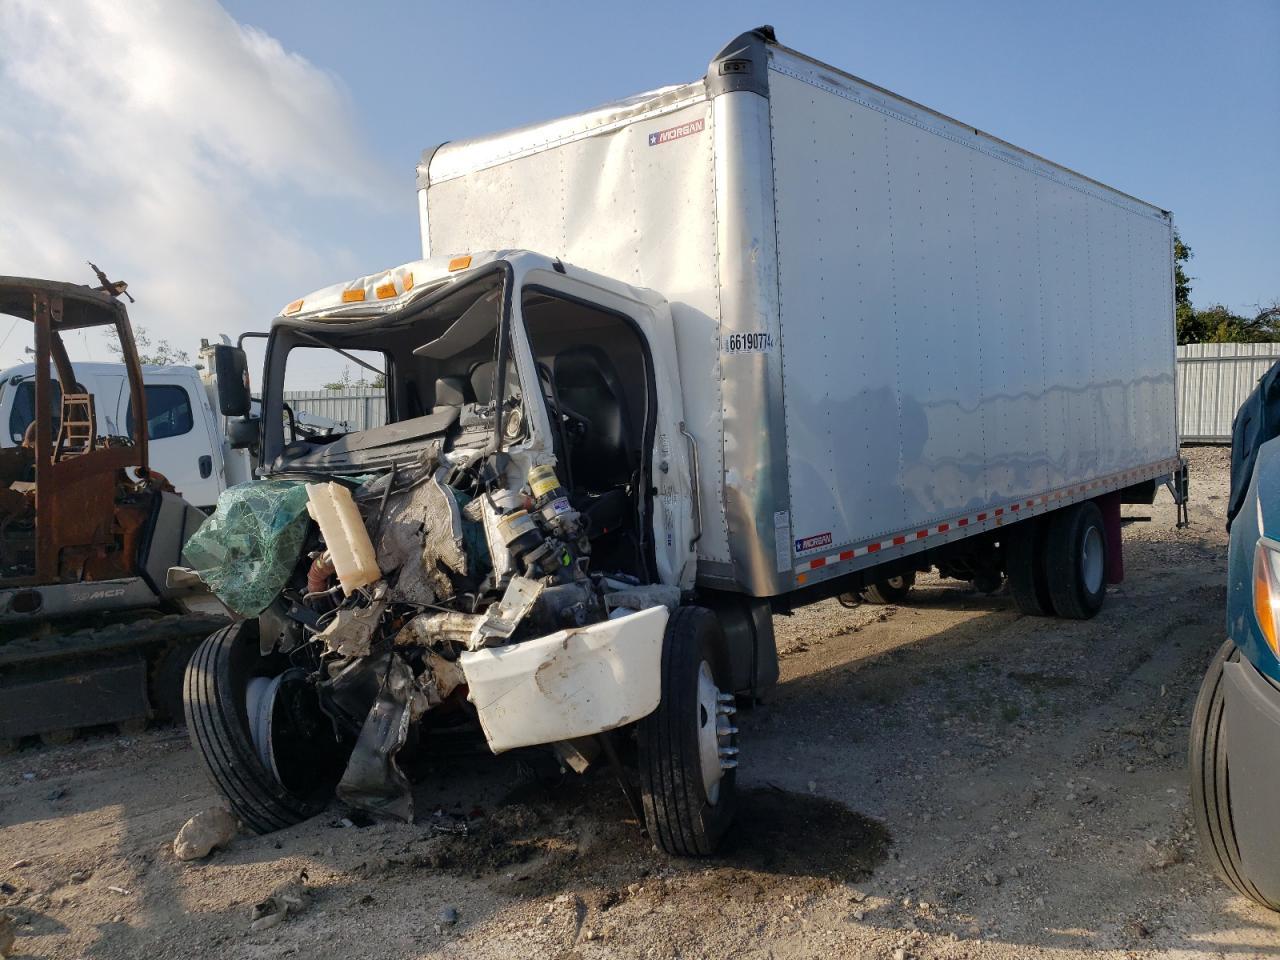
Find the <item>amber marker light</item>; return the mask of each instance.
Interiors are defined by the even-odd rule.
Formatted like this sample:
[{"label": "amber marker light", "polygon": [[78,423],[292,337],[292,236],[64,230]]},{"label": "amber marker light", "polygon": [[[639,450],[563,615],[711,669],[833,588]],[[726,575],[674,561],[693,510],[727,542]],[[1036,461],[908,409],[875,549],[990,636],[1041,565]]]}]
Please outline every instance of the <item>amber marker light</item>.
[{"label": "amber marker light", "polygon": [[1255,550],[1253,569],[1253,596],[1255,617],[1262,632],[1273,653],[1280,657],[1280,633],[1277,629],[1277,624],[1280,620],[1280,589],[1278,589],[1273,566],[1276,562],[1275,553],[1263,540],[1259,540]]}]

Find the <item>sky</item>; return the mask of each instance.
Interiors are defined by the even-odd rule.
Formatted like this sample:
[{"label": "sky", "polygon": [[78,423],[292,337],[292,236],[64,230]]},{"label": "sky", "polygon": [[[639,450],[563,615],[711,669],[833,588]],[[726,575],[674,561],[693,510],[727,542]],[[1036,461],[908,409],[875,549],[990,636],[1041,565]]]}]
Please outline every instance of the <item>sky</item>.
[{"label": "sky", "polygon": [[[666,3],[469,3],[204,0],[0,0],[0,273],[90,282],[89,259],[130,284],[133,324],[195,356],[201,338],[264,329],[281,306],[310,290],[420,257],[414,165],[425,147],[566,114],[658,86],[695,79],[728,39],[761,23],[773,23],[781,42],[1169,210],[1192,250],[1193,300],[1199,307],[1221,302],[1239,311],[1280,298],[1280,2],[1010,2]],[[19,361],[29,333],[0,318],[0,368]],[[100,344],[83,337],[71,355],[108,360]]]}]

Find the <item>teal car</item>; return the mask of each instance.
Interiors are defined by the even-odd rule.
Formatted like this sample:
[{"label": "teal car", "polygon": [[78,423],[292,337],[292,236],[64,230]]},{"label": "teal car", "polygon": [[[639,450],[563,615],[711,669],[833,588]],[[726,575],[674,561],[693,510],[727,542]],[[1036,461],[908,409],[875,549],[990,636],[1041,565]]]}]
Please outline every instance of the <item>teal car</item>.
[{"label": "teal car", "polygon": [[1209,666],[1195,705],[1190,736],[1191,798],[1201,846],[1220,876],[1240,893],[1273,910],[1280,910],[1280,603],[1280,363],[1263,378],[1239,410],[1233,426],[1231,495],[1228,508],[1229,547],[1226,640]]}]

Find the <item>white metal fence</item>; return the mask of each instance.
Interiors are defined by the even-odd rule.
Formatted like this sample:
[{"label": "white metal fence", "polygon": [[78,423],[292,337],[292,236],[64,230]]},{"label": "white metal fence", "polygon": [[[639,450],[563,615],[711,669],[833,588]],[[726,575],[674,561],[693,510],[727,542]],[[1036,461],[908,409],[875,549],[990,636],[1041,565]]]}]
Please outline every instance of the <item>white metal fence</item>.
[{"label": "white metal fence", "polygon": [[[1252,390],[1258,380],[1280,357],[1280,343],[1251,344],[1197,344],[1178,346],[1177,351],[1179,433],[1183,442],[1226,443],[1230,441],[1232,419],[1239,406]],[[322,389],[286,392],[285,399],[294,410],[346,424],[345,429],[354,431],[384,424],[386,420],[385,396],[381,389],[357,386],[340,390]]]},{"label": "white metal fence", "polygon": [[1230,443],[1231,424],[1238,407],[1253,389],[1259,379],[1280,357],[1280,343],[1254,343],[1250,344],[1191,344],[1177,347],[1177,369],[1180,437],[1183,442]]},{"label": "white metal fence", "polygon": [[344,425],[345,431],[358,431],[386,424],[386,404],[384,390],[365,386],[333,390],[326,389],[286,391],[284,395],[285,401],[297,414],[307,414],[328,419]]}]

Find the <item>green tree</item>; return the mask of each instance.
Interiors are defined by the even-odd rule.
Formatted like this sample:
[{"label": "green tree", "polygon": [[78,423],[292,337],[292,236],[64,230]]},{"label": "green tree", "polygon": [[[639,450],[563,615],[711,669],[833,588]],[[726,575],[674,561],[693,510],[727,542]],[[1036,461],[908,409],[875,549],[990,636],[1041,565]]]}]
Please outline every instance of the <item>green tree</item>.
[{"label": "green tree", "polygon": [[1177,339],[1178,344],[1205,342],[1207,330],[1202,326],[1190,300],[1191,288],[1191,278],[1186,273],[1184,267],[1193,256],[1191,248],[1184,243],[1176,230],[1174,236],[1175,298],[1175,308]]},{"label": "green tree", "polygon": [[1197,311],[1191,303],[1191,278],[1186,274],[1184,266],[1194,255],[1175,230],[1174,239],[1175,293],[1175,313],[1178,344],[1197,343],[1231,343],[1280,341],[1280,301],[1273,301],[1269,306],[1255,305],[1253,317],[1239,316],[1220,303]]},{"label": "green tree", "polygon": [[1268,306],[1254,305],[1252,317],[1237,316],[1222,305],[1216,305],[1200,312],[1214,329],[1213,342],[1274,342],[1280,340],[1280,300]]},{"label": "green tree", "polygon": [[1221,343],[1232,343],[1249,342],[1252,338],[1248,335],[1247,320],[1229,310],[1225,305],[1217,304],[1202,310],[1195,311],[1196,327],[1198,335],[1198,342]]}]

